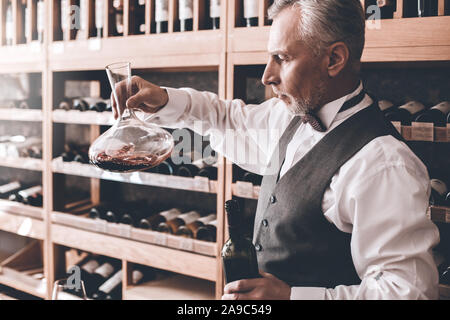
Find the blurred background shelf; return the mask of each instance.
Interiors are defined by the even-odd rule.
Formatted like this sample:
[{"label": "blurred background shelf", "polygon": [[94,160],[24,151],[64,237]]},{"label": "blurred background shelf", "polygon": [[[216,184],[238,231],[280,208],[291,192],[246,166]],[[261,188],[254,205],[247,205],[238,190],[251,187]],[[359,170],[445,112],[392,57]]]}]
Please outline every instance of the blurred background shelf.
[{"label": "blurred background shelf", "polygon": [[19,158],[11,157],[0,157],[0,166],[15,168],[24,169],[30,170],[41,171],[43,170],[44,164],[43,160],[39,159],[18,157]]},{"label": "blurred background shelf", "polygon": [[135,286],[129,286],[124,294],[124,300],[215,300],[214,284],[209,281],[180,275],[174,275],[163,279],[151,281]]},{"label": "blurred background shelf", "polygon": [[22,121],[39,122],[43,120],[43,112],[40,110],[17,109],[0,109],[0,120]]},{"label": "blurred background shelf", "polygon": [[216,258],[160,246],[98,233],[86,231],[70,227],[54,224],[52,227],[52,242],[58,244],[112,257],[126,260],[130,262],[137,263],[186,275],[211,281],[216,281],[217,273],[217,265]]},{"label": "blurred background shelf", "polygon": [[54,173],[58,173],[74,175],[100,179],[114,181],[123,182],[142,185],[162,187],[183,190],[210,193],[217,193],[217,181],[212,181],[204,177],[195,177],[193,178],[160,174],[143,172],[123,173],[117,173],[104,171],[92,165],[73,162],[64,162],[61,157],[52,160],[52,170]]}]

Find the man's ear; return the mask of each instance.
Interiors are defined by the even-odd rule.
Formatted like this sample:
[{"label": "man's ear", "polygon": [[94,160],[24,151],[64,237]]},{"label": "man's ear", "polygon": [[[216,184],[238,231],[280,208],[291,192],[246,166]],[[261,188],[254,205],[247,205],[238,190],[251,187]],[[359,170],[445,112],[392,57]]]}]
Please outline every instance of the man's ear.
[{"label": "man's ear", "polygon": [[336,42],[331,45],[327,50],[328,62],[327,70],[328,70],[329,77],[333,78],[337,76],[347,65],[349,60],[350,53],[347,45],[343,42]]}]

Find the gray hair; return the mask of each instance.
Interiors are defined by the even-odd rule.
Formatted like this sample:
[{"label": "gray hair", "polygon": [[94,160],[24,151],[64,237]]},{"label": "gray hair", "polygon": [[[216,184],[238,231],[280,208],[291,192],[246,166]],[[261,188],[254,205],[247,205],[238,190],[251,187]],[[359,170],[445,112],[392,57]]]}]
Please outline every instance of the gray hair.
[{"label": "gray hair", "polygon": [[268,9],[269,18],[273,19],[282,11],[288,7],[296,7],[300,10],[299,35],[300,39],[317,55],[321,55],[327,46],[335,42],[342,41],[347,45],[350,53],[349,62],[356,68],[360,61],[365,43],[365,15],[360,0],[275,0],[273,5]]}]

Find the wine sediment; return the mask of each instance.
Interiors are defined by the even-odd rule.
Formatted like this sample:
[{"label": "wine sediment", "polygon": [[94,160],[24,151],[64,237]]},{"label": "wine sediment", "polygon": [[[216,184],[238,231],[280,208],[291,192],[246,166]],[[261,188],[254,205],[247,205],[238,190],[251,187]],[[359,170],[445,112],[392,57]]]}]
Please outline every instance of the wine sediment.
[{"label": "wine sediment", "polygon": [[156,166],[163,162],[165,158],[163,157],[157,157],[150,155],[142,156],[144,155],[134,156],[125,155],[121,156],[109,156],[104,152],[102,152],[97,155],[96,159],[91,159],[90,162],[94,165],[104,170],[116,172],[127,172],[142,171]]}]

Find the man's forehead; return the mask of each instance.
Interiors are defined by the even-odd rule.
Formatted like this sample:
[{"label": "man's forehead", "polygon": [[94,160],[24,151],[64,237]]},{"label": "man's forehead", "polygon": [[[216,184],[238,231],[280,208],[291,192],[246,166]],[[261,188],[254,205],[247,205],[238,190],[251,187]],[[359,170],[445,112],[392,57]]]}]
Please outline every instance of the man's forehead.
[{"label": "man's forehead", "polygon": [[291,8],[282,11],[274,20],[270,29],[268,44],[268,52],[284,51],[288,51],[294,47],[298,46],[301,42],[299,36],[299,14],[298,10],[294,10]]}]

